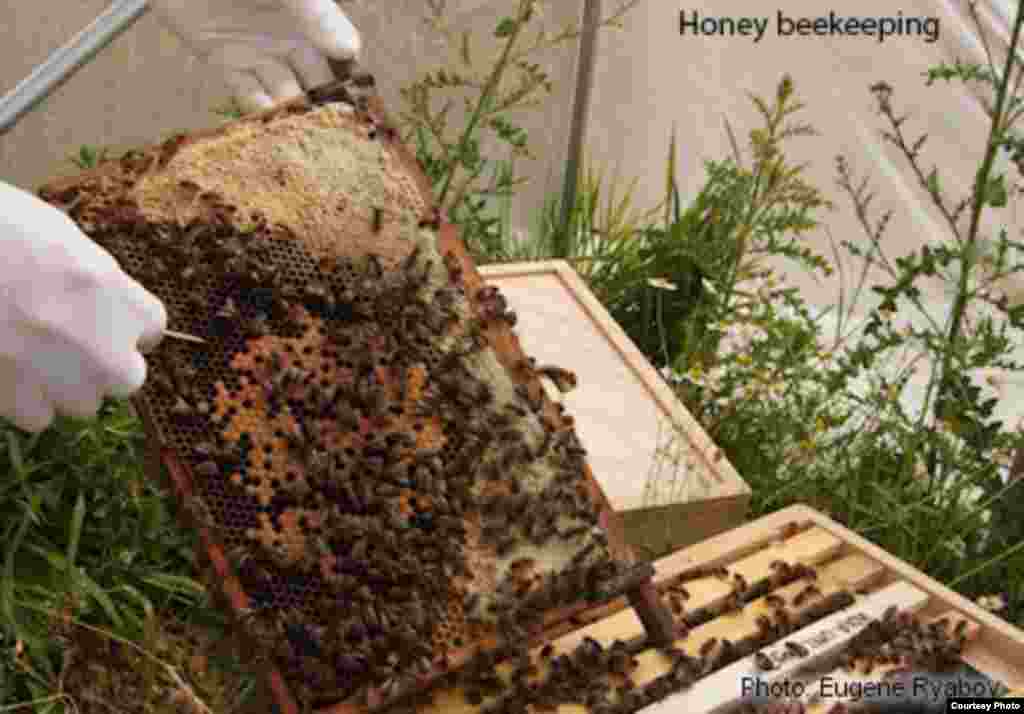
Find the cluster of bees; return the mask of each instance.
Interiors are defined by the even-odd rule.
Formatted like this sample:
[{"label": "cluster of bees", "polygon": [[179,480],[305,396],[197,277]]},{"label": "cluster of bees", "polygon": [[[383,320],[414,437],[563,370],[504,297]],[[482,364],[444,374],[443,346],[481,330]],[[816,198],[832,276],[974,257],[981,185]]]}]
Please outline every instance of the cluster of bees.
[{"label": "cluster of bees", "polygon": [[902,670],[908,670],[939,673],[949,672],[962,664],[961,656],[966,642],[967,619],[960,619],[954,624],[947,617],[925,623],[912,613],[898,610],[894,605],[888,609],[879,620],[874,621],[850,643],[841,660],[842,667],[850,670],[859,664],[863,671],[870,672],[875,666],[888,664],[899,665],[891,676],[896,676]]},{"label": "cluster of bees", "polygon": [[[552,645],[547,645],[532,657],[528,646],[510,647],[495,653],[485,653],[451,676],[449,684],[460,686],[468,703],[478,707],[481,714],[517,714],[553,708],[563,704],[583,704],[591,714],[630,714],[688,688],[703,678],[771,643],[808,624],[849,606],[854,599],[847,592],[824,598],[788,615],[786,631],[774,630],[736,641],[714,638],[707,640],[693,656],[673,645],[660,651],[673,663],[668,672],[640,686],[632,679],[638,666],[637,654],[649,647],[645,637],[630,641],[616,641],[607,647],[592,638],[584,638],[572,653],[555,655]],[[410,714],[430,696],[421,694],[389,710],[389,714]],[[507,679],[498,675],[494,665],[499,661],[509,661],[514,665]]]},{"label": "cluster of bees", "polygon": [[[386,699],[416,688],[418,678],[442,668],[447,658],[489,631],[508,641],[521,641],[551,608],[619,594],[603,587],[623,571],[612,558],[584,477],[585,452],[573,430],[546,416],[539,383],[497,388],[493,378],[473,367],[491,351],[485,333],[496,325],[515,325],[515,316],[498,290],[485,288],[469,299],[459,261],[418,242],[406,258],[387,266],[379,256],[317,260],[305,255],[300,242],[259,218],[242,231],[232,221],[232,208],[211,192],[198,192],[214,218],[185,225],[143,223],[129,201],[89,206],[92,237],[119,258],[126,271],[166,301],[171,325],[206,340],[205,345],[165,343],[150,357],[150,378],[140,398],[162,435],[192,470],[195,496],[187,505],[194,519],[223,543],[251,607],[242,614],[244,626],[268,653],[301,701],[323,704],[378,690]],[[227,407],[217,380],[230,397],[242,384],[259,383],[269,420],[284,418],[293,426],[282,433],[290,469],[269,482],[274,496],[265,504],[254,500],[254,463],[265,458],[258,433],[227,437],[228,423],[244,404]],[[258,368],[239,373],[230,360],[264,337],[298,340],[311,328],[309,318],[320,325],[323,346],[351,363],[350,377],[327,384],[292,355],[274,352]],[[492,592],[481,591],[465,549],[468,531],[498,558],[517,563],[517,551],[554,547],[569,554],[560,568],[500,580]],[[288,511],[303,513],[294,527],[305,548],[297,560],[248,533],[261,512],[279,535]],[[514,369],[522,377],[546,375],[566,390],[576,385],[571,372],[525,360]],[[430,419],[440,420],[443,445],[424,449],[408,424]],[[452,599],[459,602],[468,625],[439,651],[438,630],[452,621]],[[362,448],[338,449],[319,425],[327,422]],[[425,371],[426,380],[414,400],[411,387],[416,370]],[[545,482],[520,478],[530,468],[547,475]],[[436,212],[417,227],[436,227]]]},{"label": "cluster of bees", "polygon": [[[965,644],[967,621],[962,619],[953,624],[947,617],[925,623],[912,613],[890,606],[880,619],[873,620],[847,647],[840,656],[839,664],[844,670],[869,675],[880,665],[896,665],[885,672],[884,679],[890,679],[916,672],[924,672],[938,674],[954,671],[962,665],[961,655]],[[803,714],[807,707],[799,700],[781,700],[762,706],[756,710],[760,714]],[[851,711],[849,705],[838,702],[828,709],[829,714],[846,714]],[[765,656],[759,663],[763,669],[771,669],[773,665]],[[807,653],[793,653],[805,657]]]},{"label": "cluster of bees", "polygon": [[[855,602],[855,596],[845,590],[826,595],[818,589],[814,568],[778,561],[772,564],[772,576],[752,587],[722,566],[703,567],[687,572],[665,587],[665,595],[688,599],[684,582],[705,577],[715,577],[733,583],[733,594],[724,600],[746,602],[757,597],[765,597],[772,614],[759,616],[755,635],[735,641],[721,638],[708,638],[694,655],[673,646],[660,650],[673,662],[669,671],[640,687],[631,679],[638,665],[635,655],[649,646],[644,638],[605,646],[587,637],[571,653],[555,656],[550,644],[532,657],[525,646],[504,652],[501,656],[515,664],[507,681],[495,673],[496,655],[482,657],[452,677],[452,683],[461,687],[469,704],[479,705],[481,714],[522,714],[572,703],[584,705],[591,714],[628,714],[689,688],[698,681],[740,659],[753,655],[761,670],[773,670],[776,665],[759,650],[782,641],[791,657],[802,658],[811,655],[804,645],[784,638],[816,621],[847,608]],[[892,608],[870,625],[848,646],[841,659],[842,666],[871,668],[877,664],[901,664],[899,671],[947,672],[959,665],[965,636],[965,620],[955,624],[941,620],[924,624],[911,614]],[[681,636],[686,636],[688,620],[695,627],[728,611],[720,605],[695,611],[689,619],[676,611]],[[798,701],[778,701],[755,711],[777,714],[802,713],[805,705]],[[808,583],[788,600],[770,591],[800,579]],[[846,714],[848,706],[837,702],[829,714]],[[409,701],[392,714],[417,711]]]},{"label": "cluster of bees", "polygon": [[[629,641],[616,641],[608,647],[591,638],[584,638],[573,652],[556,656],[551,644],[532,654],[528,643],[508,644],[501,651],[484,653],[450,676],[447,684],[460,687],[468,703],[479,707],[480,714],[518,714],[549,709],[562,704],[583,704],[591,714],[630,714],[692,686],[701,679],[742,658],[757,654],[761,648],[781,641],[794,632],[853,604],[854,596],[845,591],[824,595],[818,588],[816,571],[809,566],[778,561],[771,564],[772,574],[763,581],[750,585],[742,576],[722,566],[702,566],[683,573],[663,586],[663,595],[672,605],[678,639],[686,637],[690,629],[743,608],[747,603],[764,595],[773,613],[759,617],[757,633],[741,639],[709,638],[693,655],[673,645],[660,650],[672,663],[668,672],[640,686],[632,678],[638,665],[636,654],[651,647],[645,636]],[[685,583],[710,576],[731,584],[731,594],[711,606],[686,610],[677,604],[690,598]],[[431,696],[422,692],[389,710],[389,714],[411,714]],[[770,591],[802,579],[808,583],[788,601]],[[512,662],[511,675],[502,678],[494,668],[498,661]],[[799,643],[791,642],[792,654],[800,658],[810,654]]]}]

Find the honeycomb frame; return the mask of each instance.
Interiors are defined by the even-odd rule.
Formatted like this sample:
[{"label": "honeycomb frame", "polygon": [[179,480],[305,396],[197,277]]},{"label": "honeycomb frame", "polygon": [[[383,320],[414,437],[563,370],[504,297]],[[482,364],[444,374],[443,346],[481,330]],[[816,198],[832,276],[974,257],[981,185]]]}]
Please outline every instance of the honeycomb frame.
[{"label": "honeycomb frame", "polygon": [[[453,227],[433,203],[429,182],[399,139],[364,74],[214,130],[175,137],[39,189],[39,196],[63,209],[131,274],[167,303],[172,327],[207,339],[203,347],[167,338],[147,359],[151,374],[134,403],[186,517],[199,532],[201,548],[244,637],[250,640],[284,714],[326,704],[376,709],[425,686],[480,652],[520,637],[532,641],[583,611],[649,580],[650,570],[630,568],[634,561],[567,417],[530,372],[499,292],[485,288]],[[274,204],[277,219],[210,188],[243,169],[213,170],[240,141],[281,130],[275,148],[316,153],[300,134],[320,130],[351,141],[350,151],[372,148],[395,180],[376,205],[359,205],[339,195],[341,217],[301,214],[302,223],[288,225],[288,204],[260,191],[266,175],[249,174],[255,203]],[[302,169],[276,155],[279,164],[270,178],[285,194],[301,192]],[[420,574],[407,557],[412,548],[446,584],[403,586]],[[190,153],[205,177],[176,170],[176,159]]]}]

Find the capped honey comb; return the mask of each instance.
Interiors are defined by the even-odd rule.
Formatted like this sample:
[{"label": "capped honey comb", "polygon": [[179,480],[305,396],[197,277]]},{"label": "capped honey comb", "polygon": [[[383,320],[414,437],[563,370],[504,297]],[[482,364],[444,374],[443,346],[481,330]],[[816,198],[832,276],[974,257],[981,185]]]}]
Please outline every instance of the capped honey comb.
[{"label": "capped honey comb", "polygon": [[152,441],[177,480],[180,498],[230,580],[223,583],[243,629],[303,705],[343,701],[381,702],[494,638],[523,639],[557,608],[614,596],[608,585],[624,573],[623,556],[607,533],[607,507],[586,467],[585,452],[534,376],[519,373],[524,360],[509,330],[516,321],[498,291],[481,288],[471,264],[433,206],[428,185],[378,108],[354,83],[341,82],[306,98],[203,134],[180,136],[40,189],[41,197],[65,209],[86,233],[115,256],[124,269],[166,302],[171,329],[201,337],[203,345],[168,338],[148,357],[149,377],[136,402]]}]

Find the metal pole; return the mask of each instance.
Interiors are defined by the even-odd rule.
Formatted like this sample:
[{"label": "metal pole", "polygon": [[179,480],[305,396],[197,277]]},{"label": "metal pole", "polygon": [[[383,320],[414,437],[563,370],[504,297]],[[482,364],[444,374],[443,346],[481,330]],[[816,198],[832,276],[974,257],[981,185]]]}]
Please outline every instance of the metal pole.
[{"label": "metal pole", "polygon": [[0,100],[0,137],[12,128],[20,119],[44,100],[84,65],[122,33],[129,28],[149,9],[147,0],[117,0],[107,10],[60,48],[55,51],[26,78]]},{"label": "metal pole", "polygon": [[601,0],[584,0],[584,5],[579,55],[577,66],[577,82],[562,195],[560,216],[555,249],[557,258],[566,258],[569,247],[569,225],[576,198],[577,185],[593,80],[596,40],[601,14]]}]

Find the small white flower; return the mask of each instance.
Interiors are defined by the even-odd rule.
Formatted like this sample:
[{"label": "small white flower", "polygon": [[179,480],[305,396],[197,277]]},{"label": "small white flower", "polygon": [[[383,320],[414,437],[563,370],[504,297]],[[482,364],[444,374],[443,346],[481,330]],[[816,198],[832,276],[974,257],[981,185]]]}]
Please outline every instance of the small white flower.
[{"label": "small white flower", "polygon": [[647,281],[648,285],[657,289],[672,291],[676,291],[678,288],[674,283],[662,278],[649,278]]},{"label": "small white flower", "polygon": [[1000,612],[1006,608],[1007,606],[1006,598],[1001,594],[981,595],[977,600],[977,604],[981,607],[992,612]]},{"label": "small white flower", "polygon": [[995,150],[996,151],[989,175],[990,179],[994,179],[1009,172],[1011,165],[1010,152],[1003,148]]}]

